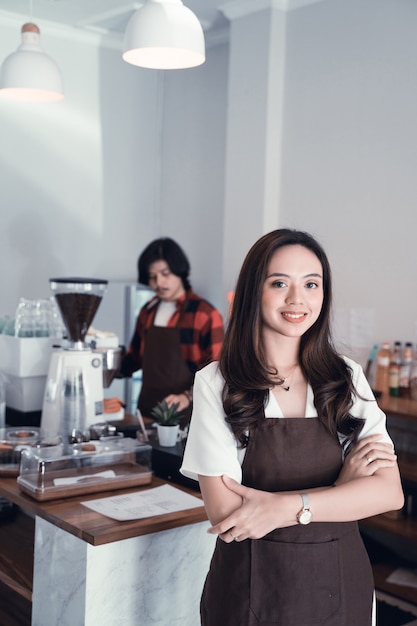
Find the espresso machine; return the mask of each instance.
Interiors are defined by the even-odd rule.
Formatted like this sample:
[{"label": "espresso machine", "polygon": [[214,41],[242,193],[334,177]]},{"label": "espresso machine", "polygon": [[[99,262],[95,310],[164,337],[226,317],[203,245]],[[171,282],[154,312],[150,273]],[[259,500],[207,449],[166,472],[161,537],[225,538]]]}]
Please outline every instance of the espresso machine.
[{"label": "espresso machine", "polygon": [[68,432],[69,424],[64,423],[69,419],[78,419],[80,431],[103,420],[103,361],[106,368],[105,353],[100,350],[96,350],[85,342],[87,333],[107,288],[108,281],[99,279],[70,277],[72,278],[50,278],[50,284],[69,337],[59,346],[53,348],[47,377],[40,425],[43,431],[50,433]]}]

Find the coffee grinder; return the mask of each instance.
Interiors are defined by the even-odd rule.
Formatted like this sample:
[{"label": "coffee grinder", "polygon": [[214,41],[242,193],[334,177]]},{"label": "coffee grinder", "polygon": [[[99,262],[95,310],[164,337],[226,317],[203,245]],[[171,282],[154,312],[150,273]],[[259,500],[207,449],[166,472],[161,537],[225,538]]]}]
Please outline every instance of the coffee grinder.
[{"label": "coffee grinder", "polygon": [[80,420],[80,429],[86,428],[90,425],[99,422],[103,419],[103,354],[93,349],[85,343],[85,338],[106,290],[108,281],[98,279],[70,277],[72,278],[50,278],[50,284],[68,334],[68,339],[59,347],[54,347],[51,356],[45,390],[41,420],[41,427],[45,432],[54,433],[68,432],[68,426],[65,422],[68,418],[68,408],[72,402],[77,412],[76,419]]}]

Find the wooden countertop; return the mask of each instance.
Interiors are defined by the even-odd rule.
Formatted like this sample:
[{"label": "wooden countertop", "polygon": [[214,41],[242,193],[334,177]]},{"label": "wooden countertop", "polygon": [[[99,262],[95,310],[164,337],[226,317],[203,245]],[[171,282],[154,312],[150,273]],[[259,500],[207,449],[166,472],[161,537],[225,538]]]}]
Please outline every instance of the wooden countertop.
[{"label": "wooden countertop", "polygon": [[[81,504],[81,501],[132,493],[163,485],[167,482],[153,476],[151,484],[145,486],[107,492],[45,502],[39,502],[21,492],[15,478],[0,478],[0,495],[19,506],[24,510],[40,517],[60,528],[93,545],[99,545],[197,523],[207,520],[207,516],[203,505],[194,509],[137,520],[120,522],[104,516],[89,509]],[[199,498],[199,493],[189,491],[183,487],[174,485],[178,488]]]},{"label": "wooden countertop", "polygon": [[413,400],[408,398],[393,397],[389,396],[386,397],[382,396],[383,397],[376,399],[380,407],[386,414],[398,415],[406,418],[417,419],[417,400]]}]

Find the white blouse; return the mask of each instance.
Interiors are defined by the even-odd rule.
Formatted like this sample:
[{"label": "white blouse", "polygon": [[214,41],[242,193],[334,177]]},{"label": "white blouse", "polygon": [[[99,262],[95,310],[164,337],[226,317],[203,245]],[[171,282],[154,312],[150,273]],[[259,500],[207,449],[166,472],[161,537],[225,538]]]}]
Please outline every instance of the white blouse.
[{"label": "white blouse", "polygon": [[[224,381],[219,371],[217,362],[213,362],[196,373],[194,384],[194,395],[193,412],[180,473],[197,481],[198,474],[208,476],[219,476],[226,474],[241,483],[242,477],[241,467],[246,449],[239,449],[237,440],[225,419],[222,403],[222,393]],[[345,356],[346,363],[352,368],[352,380],[359,397],[355,398],[351,411],[353,416],[365,418],[365,424],[360,434],[359,439],[371,434],[379,433],[383,435],[381,441],[392,442],[386,430],[386,416],[378,406],[361,366]],[[285,418],[275,397],[270,391],[265,411],[265,418]],[[314,397],[312,387],[308,385],[305,418],[317,418],[317,412],[313,402]],[[341,443],[345,437],[340,436]]]}]

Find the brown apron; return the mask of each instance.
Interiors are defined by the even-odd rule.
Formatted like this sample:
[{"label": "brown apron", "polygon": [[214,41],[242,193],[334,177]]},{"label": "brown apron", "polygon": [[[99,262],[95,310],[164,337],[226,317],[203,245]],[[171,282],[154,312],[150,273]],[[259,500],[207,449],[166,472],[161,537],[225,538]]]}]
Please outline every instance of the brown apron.
[{"label": "brown apron", "polygon": [[[372,571],[356,522],[332,523],[314,522],[306,526],[298,525],[273,531],[260,540],[248,540],[227,544],[218,538],[205,585],[201,602],[202,626],[323,626],[370,626],[372,622],[372,610],[374,586]],[[267,491],[306,490],[316,487],[331,485],[336,480],[342,465],[341,447],[338,441],[329,434],[317,418],[264,418],[250,439],[242,468],[244,485]]]},{"label": "brown apron", "polygon": [[[151,417],[151,410],[156,404],[170,394],[180,394],[192,386],[194,378],[182,355],[180,341],[180,331],[178,327],[181,315],[176,327],[165,327],[153,326],[146,331],[144,351],[142,362],[143,378],[141,390],[138,400],[138,407],[144,416]],[[189,421],[191,414],[191,405],[182,412],[181,427],[184,428]]]}]

